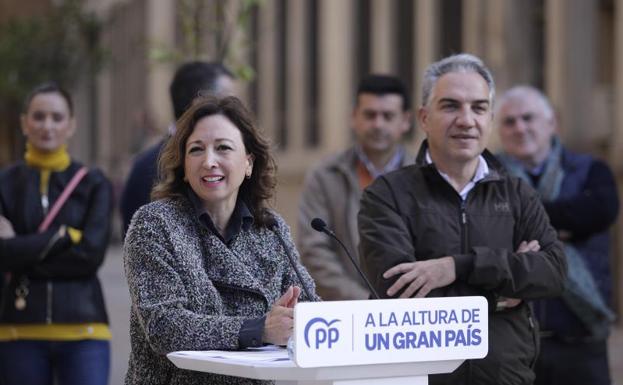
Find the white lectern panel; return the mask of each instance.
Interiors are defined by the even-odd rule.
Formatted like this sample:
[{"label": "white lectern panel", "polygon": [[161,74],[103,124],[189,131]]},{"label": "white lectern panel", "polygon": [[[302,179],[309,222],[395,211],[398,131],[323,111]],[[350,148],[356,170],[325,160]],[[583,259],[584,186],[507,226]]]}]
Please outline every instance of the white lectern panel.
[{"label": "white lectern panel", "polygon": [[453,297],[449,298],[433,298],[299,303],[295,309],[295,344],[294,355],[296,364],[302,367],[310,367],[432,361],[460,360],[485,357],[488,351],[488,306],[485,297]]}]

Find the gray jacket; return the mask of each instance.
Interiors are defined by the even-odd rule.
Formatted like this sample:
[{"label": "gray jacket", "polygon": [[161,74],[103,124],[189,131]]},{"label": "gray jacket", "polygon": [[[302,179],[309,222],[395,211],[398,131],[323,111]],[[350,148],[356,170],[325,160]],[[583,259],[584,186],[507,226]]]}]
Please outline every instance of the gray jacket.
[{"label": "gray jacket", "polygon": [[[325,300],[344,300],[367,299],[370,293],[346,254],[338,244],[326,235],[313,230],[310,225],[311,220],[316,217],[322,218],[352,254],[355,261],[359,262],[358,250],[359,236],[357,228],[357,216],[360,205],[361,191],[356,170],[357,158],[354,147],[323,161],[313,169],[307,173],[301,198],[299,204],[299,213],[297,233],[297,244],[301,253],[302,261],[316,282],[318,294]],[[405,153],[403,165],[411,164],[415,160],[409,153]]]},{"label": "gray jacket", "polygon": [[[124,264],[132,302],[130,326],[131,352],[125,384],[259,384],[267,382],[177,369],[165,356],[169,352],[183,350],[234,350],[239,348],[239,335],[243,321],[262,317],[289,286],[295,284],[300,286],[286,259],[285,251],[280,245],[276,234],[269,229],[252,227],[239,233],[228,248],[200,222],[189,201],[184,198],[155,201],[142,207],[134,216],[125,239],[124,252]],[[278,229],[294,256],[298,257],[287,226],[281,217],[274,214],[278,224]],[[306,286],[313,290],[313,280],[301,266]]]}]

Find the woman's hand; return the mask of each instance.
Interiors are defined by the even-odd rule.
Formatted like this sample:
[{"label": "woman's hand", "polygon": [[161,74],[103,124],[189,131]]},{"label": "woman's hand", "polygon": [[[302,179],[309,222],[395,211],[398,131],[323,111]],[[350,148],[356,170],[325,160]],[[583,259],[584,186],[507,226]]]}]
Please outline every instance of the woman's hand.
[{"label": "woman's hand", "polygon": [[15,237],[15,233],[13,227],[11,223],[8,219],[1,215],[0,216],[0,238],[2,239],[6,239]]},{"label": "woman's hand", "polygon": [[296,286],[291,286],[273,305],[270,311],[267,313],[262,338],[263,342],[278,345],[286,345],[288,339],[292,333],[294,321],[293,320],[293,307],[297,304],[301,289]]}]

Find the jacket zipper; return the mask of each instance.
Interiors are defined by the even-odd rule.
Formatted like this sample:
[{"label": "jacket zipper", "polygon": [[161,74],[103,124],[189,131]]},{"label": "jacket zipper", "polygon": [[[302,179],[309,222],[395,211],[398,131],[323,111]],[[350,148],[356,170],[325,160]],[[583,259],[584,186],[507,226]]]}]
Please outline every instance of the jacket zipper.
[{"label": "jacket zipper", "polygon": [[46,215],[47,215],[48,212],[49,202],[47,194],[42,194],[41,197],[41,202],[43,210],[43,214]]},{"label": "jacket zipper", "polygon": [[[461,199],[460,207],[461,239],[461,252],[465,254],[468,248],[468,232],[467,223],[466,200]],[[472,366],[472,360],[467,360],[467,371],[468,383],[472,384],[473,377]]]},{"label": "jacket zipper", "polygon": [[53,285],[51,281],[47,281],[47,294],[46,315],[46,323],[51,325],[52,321],[52,305],[53,289]]},{"label": "jacket zipper", "polygon": [[460,209],[461,234],[461,253],[467,253],[468,240],[467,217],[466,209],[464,200],[461,200]]}]

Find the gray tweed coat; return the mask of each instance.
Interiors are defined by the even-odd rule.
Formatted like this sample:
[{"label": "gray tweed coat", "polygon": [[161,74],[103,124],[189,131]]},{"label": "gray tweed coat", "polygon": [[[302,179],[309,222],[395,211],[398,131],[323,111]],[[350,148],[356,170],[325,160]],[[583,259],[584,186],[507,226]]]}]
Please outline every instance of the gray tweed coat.
[{"label": "gray tweed coat", "polygon": [[[190,202],[184,198],[155,201],[142,207],[133,217],[124,243],[124,264],[132,302],[130,326],[131,352],[125,384],[263,384],[267,382],[177,369],[165,356],[169,352],[183,350],[234,350],[239,348],[238,335],[243,322],[248,319],[262,317],[289,286],[298,282],[287,261],[287,257],[275,233],[268,229],[252,227],[236,236],[229,248],[201,224]],[[294,256],[298,258],[288,227],[279,215],[274,214],[278,224],[278,229]],[[303,267],[299,266],[308,287],[314,288],[312,279]]]}]

